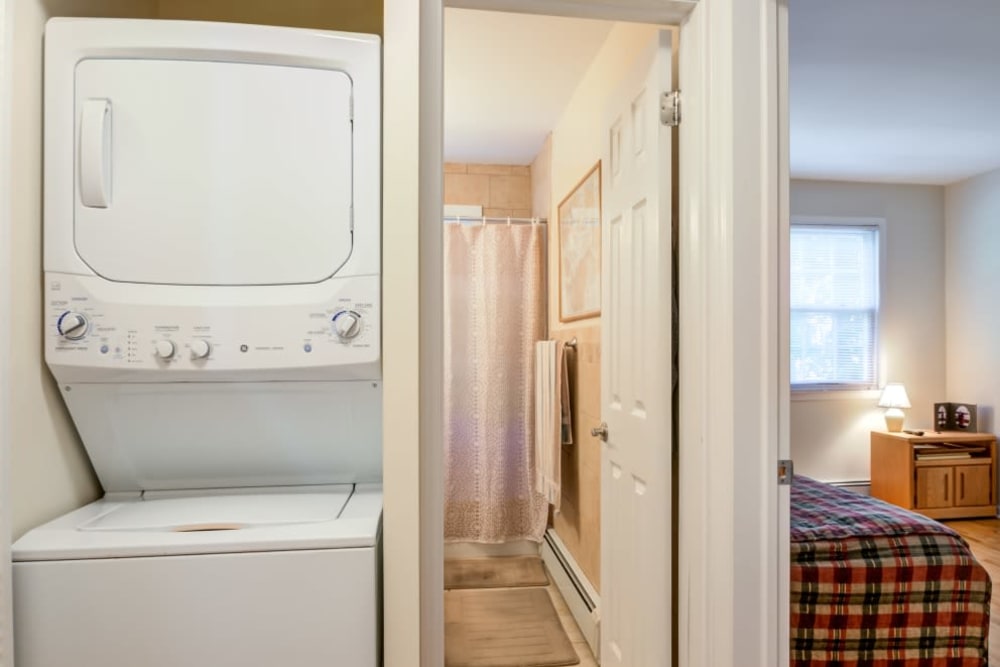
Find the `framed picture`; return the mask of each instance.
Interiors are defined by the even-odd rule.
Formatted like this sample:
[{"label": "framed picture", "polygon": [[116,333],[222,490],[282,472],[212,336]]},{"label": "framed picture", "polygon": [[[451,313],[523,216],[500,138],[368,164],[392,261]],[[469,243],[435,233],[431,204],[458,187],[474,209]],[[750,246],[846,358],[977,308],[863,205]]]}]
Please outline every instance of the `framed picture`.
[{"label": "framed picture", "polygon": [[962,431],[977,432],[977,405],[968,403],[942,402],[934,404],[934,423],[936,431]]},{"label": "framed picture", "polygon": [[600,160],[558,205],[559,284],[559,318],[562,323],[599,316],[601,308],[601,164]]}]

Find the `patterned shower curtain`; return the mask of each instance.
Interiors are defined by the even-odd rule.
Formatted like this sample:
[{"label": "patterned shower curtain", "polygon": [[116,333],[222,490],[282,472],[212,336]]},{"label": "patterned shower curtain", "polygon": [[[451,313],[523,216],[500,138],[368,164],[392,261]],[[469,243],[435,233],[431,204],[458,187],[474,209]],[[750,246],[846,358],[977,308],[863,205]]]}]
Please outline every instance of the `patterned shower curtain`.
[{"label": "patterned shower curtain", "polygon": [[545,226],[538,224],[445,224],[444,393],[445,427],[445,539],[450,542],[467,541],[493,544],[520,539],[541,540],[547,520],[547,504],[533,489],[533,369],[534,343],[545,336]]}]

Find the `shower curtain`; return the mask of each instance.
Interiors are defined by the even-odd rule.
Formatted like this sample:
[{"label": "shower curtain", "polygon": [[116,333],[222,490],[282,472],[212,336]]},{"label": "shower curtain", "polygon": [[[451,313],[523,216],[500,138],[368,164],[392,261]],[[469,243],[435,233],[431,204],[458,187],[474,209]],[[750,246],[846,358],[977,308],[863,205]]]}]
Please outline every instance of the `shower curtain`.
[{"label": "shower curtain", "polygon": [[444,224],[444,295],[445,539],[450,542],[465,541],[495,543],[521,539],[540,541],[547,521],[547,503],[533,488],[533,369],[534,343],[545,336],[545,226],[540,224]]}]

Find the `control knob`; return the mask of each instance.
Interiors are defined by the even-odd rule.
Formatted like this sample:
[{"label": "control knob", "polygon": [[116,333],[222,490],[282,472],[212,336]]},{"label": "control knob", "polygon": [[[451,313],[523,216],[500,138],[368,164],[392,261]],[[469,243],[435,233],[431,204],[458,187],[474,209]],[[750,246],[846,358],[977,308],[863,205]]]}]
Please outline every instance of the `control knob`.
[{"label": "control knob", "polygon": [[86,334],[89,327],[89,323],[87,319],[83,314],[67,311],[59,319],[57,323],[57,329],[60,335],[69,340],[81,340]]},{"label": "control knob", "polygon": [[155,343],[155,354],[160,358],[165,360],[170,359],[174,356],[176,350],[173,342],[169,340],[160,340]]},{"label": "control knob", "polygon": [[334,315],[332,319],[335,333],[342,340],[348,340],[357,336],[360,332],[362,327],[361,322],[361,316],[357,312],[349,310],[341,310]]},{"label": "control knob", "polygon": [[190,346],[191,356],[192,359],[204,359],[208,357],[211,352],[211,346],[209,342],[203,339],[199,339],[191,342]]}]

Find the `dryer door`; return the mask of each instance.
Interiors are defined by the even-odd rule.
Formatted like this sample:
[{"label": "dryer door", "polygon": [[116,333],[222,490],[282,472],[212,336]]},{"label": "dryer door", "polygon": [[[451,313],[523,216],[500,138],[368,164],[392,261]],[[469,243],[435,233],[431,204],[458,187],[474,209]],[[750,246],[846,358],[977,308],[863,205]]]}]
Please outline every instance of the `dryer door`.
[{"label": "dryer door", "polygon": [[314,283],[330,277],[347,261],[352,249],[352,164],[351,79],[341,71],[239,63],[134,59],[86,59],[77,64],[75,79],[76,151],[74,230],[76,252],[96,273],[110,280],[137,283],[204,285],[249,285]]}]

